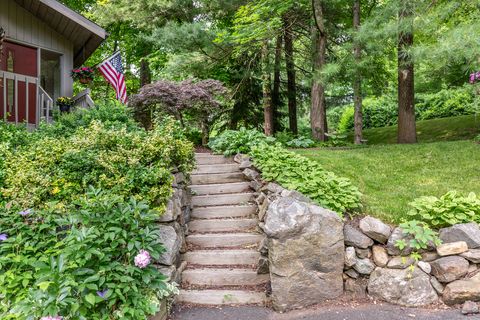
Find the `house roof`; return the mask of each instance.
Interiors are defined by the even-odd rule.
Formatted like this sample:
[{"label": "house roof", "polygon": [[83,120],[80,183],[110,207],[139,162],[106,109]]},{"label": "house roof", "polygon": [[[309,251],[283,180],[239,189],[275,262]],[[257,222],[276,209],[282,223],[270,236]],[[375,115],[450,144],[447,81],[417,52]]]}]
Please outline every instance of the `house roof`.
[{"label": "house roof", "polygon": [[90,20],[59,2],[55,0],[14,0],[21,6],[30,12],[66,38],[73,43],[74,49],[74,66],[79,66],[86,61],[107,37],[107,32],[101,27]]}]

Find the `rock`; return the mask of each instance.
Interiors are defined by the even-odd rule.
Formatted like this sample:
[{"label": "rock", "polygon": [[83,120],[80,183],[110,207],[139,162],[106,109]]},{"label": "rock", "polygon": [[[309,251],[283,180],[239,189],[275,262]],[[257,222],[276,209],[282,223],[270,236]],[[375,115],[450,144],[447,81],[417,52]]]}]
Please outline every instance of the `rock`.
[{"label": "rock", "polygon": [[345,251],[345,266],[347,266],[349,268],[354,266],[357,260],[355,249],[354,247],[347,247]]},{"label": "rock", "polygon": [[361,232],[353,227],[349,225],[345,225],[344,228],[345,245],[352,246],[363,249],[367,249],[369,247],[373,245],[374,241]]},{"label": "rock", "polygon": [[271,193],[275,193],[279,194],[282,193],[283,190],[285,190],[284,188],[277,184],[271,182],[266,185],[264,189],[269,192]]},{"label": "rock", "polygon": [[407,268],[415,263],[415,261],[414,259],[410,257],[405,257],[398,256],[391,258],[387,265],[388,268],[393,269],[403,269]]},{"label": "rock", "polygon": [[372,247],[372,250],[373,260],[376,265],[380,267],[385,267],[387,264],[389,260],[389,258],[387,252],[385,248],[381,246],[376,245]]},{"label": "rock", "polygon": [[357,272],[353,269],[349,269],[347,270],[346,270],[344,274],[345,274],[349,277],[355,279],[357,279],[359,277],[359,273]]},{"label": "rock", "polygon": [[380,298],[390,303],[411,307],[423,306],[436,302],[438,298],[437,294],[430,282],[429,276],[417,268],[412,271],[408,269],[397,269],[377,268],[370,276],[368,284],[368,293],[374,297]]},{"label": "rock", "polygon": [[367,258],[371,258],[372,254],[371,250],[369,249],[365,249],[355,248],[356,253],[359,258],[362,259]]},{"label": "rock", "polygon": [[259,251],[261,255],[267,256],[268,254],[268,241],[267,237],[264,237],[260,242],[258,246],[258,251]]},{"label": "rock", "polygon": [[475,249],[480,248],[480,228],[478,224],[471,222],[473,223],[459,224],[455,225],[451,227],[441,229],[439,233],[439,237],[444,243],[448,243],[460,241],[465,241],[470,249]]},{"label": "rock", "polygon": [[307,197],[301,193],[297,191],[293,190],[286,190],[286,189],[281,192],[281,196],[284,197],[290,197],[295,199],[298,201],[308,203],[312,203],[312,200]]},{"label": "rock", "polygon": [[260,174],[256,171],[248,168],[244,170],[243,171],[244,176],[250,180],[256,180],[259,176]]},{"label": "rock", "polygon": [[478,281],[480,282],[480,272],[475,274],[470,276],[469,275],[469,280]]},{"label": "rock", "polygon": [[468,251],[460,255],[463,257],[473,263],[480,263],[480,249],[472,249]]},{"label": "rock", "polygon": [[155,267],[158,270],[168,279],[165,280],[169,282],[171,281],[175,281],[176,271],[177,270],[175,266],[166,266],[160,265]]},{"label": "rock", "polygon": [[478,266],[475,264],[470,264],[468,271],[468,274],[472,274],[476,272],[478,270]]},{"label": "rock", "polygon": [[431,273],[431,266],[428,262],[420,261],[419,260],[418,264],[417,264],[420,269],[426,273],[429,274]]},{"label": "rock", "polygon": [[364,275],[368,275],[372,273],[375,268],[375,266],[371,260],[367,258],[363,259],[358,259],[353,267],[357,272]]},{"label": "rock", "polygon": [[269,272],[269,265],[268,258],[263,256],[262,255],[259,259],[257,267],[257,274],[268,274]]},{"label": "rock", "polygon": [[390,227],[378,219],[368,216],[360,220],[359,226],[361,231],[368,236],[373,239],[383,244],[387,242],[392,232]]},{"label": "rock", "polygon": [[255,201],[258,206],[261,206],[267,198],[265,194],[261,192],[257,195],[259,196],[256,196]]},{"label": "rock", "polygon": [[463,305],[462,310],[462,314],[467,315],[473,314],[477,314],[479,313],[479,309],[478,304],[472,301],[466,301]]},{"label": "rock", "polygon": [[265,216],[267,212],[268,208],[270,204],[270,200],[269,199],[265,199],[261,205],[259,207],[258,217],[259,221],[264,222]]},{"label": "rock", "polygon": [[250,160],[250,157],[247,155],[241,154],[239,153],[235,155],[233,160],[237,163],[239,163],[239,164],[243,162],[243,161]]},{"label": "rock", "polygon": [[240,163],[239,169],[241,170],[249,168],[252,168],[253,164],[251,160],[249,159],[245,160]]},{"label": "rock", "polygon": [[256,181],[251,181],[249,184],[252,189],[257,192],[261,190],[263,188],[263,184],[261,182],[254,180]]},{"label": "rock", "polygon": [[480,281],[464,280],[458,280],[448,284],[445,288],[443,295],[443,300],[447,305],[451,305],[463,303],[467,301],[480,301]]},{"label": "rock", "polygon": [[164,253],[160,257],[158,261],[156,261],[158,264],[167,265],[167,266],[175,264],[179,257],[180,249],[182,245],[182,240],[178,234],[173,226],[167,225],[158,225],[160,237],[159,236],[159,241],[166,249]]},{"label": "rock", "polygon": [[367,280],[363,278],[357,279],[348,278],[345,282],[345,293],[349,295],[358,298],[362,298],[366,297],[367,281]]},{"label": "rock", "polygon": [[439,259],[441,257],[435,252],[425,252],[421,254],[422,258],[422,261],[429,262]]},{"label": "rock", "polygon": [[185,180],[185,175],[181,172],[179,172],[174,174],[174,178],[172,183],[172,187],[176,188],[180,186],[185,184],[186,178]]},{"label": "rock", "polygon": [[451,282],[455,280],[459,279],[467,274],[469,266],[468,260],[458,256],[448,256],[436,260],[430,263],[432,268],[432,273],[440,282],[445,283]]},{"label": "rock", "polygon": [[403,240],[408,244],[409,244],[413,237],[408,235],[408,236],[404,234],[402,229],[398,227],[396,228],[395,228],[388,240],[387,245],[387,251],[389,255],[396,256],[401,255],[405,256],[411,254],[413,250],[413,249],[408,245],[402,250],[399,249],[395,244],[396,244],[398,240]]},{"label": "rock", "polygon": [[466,242],[462,241],[458,241],[458,242],[445,243],[438,246],[437,247],[437,253],[441,256],[457,255],[465,252],[468,251],[468,247]]},{"label": "rock", "polygon": [[430,280],[431,285],[432,285],[436,292],[440,295],[442,294],[444,290],[444,286],[434,277],[431,277]]},{"label": "rock", "polygon": [[269,208],[265,221],[264,229],[268,237],[269,259],[272,293],[271,297],[274,310],[281,311],[305,307],[338,297],[343,294],[343,272],[345,251],[343,233],[343,222],[335,212],[314,205],[301,202],[292,198],[288,197],[274,200]]}]

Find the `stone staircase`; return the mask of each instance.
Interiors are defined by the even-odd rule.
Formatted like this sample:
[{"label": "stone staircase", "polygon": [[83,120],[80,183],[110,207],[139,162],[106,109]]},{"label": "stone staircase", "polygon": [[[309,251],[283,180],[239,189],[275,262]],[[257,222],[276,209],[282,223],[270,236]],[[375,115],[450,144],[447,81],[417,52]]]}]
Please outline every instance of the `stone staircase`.
[{"label": "stone staircase", "polygon": [[191,220],[188,225],[189,234],[186,238],[188,250],[182,257],[188,264],[182,275],[182,287],[176,303],[208,305],[219,305],[266,304],[265,288],[269,280],[269,274],[257,274],[257,265],[260,255],[257,249],[262,237],[256,230],[257,222],[255,214],[258,206],[253,202],[254,195],[237,164],[232,159],[208,154],[196,154],[197,167],[191,176],[192,208]]}]

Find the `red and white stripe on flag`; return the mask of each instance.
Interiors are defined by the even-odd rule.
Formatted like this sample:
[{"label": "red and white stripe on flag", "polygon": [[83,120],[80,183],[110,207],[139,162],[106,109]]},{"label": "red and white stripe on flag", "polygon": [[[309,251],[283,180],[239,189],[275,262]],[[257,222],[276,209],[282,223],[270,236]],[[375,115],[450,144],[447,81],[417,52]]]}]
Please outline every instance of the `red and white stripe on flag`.
[{"label": "red and white stripe on flag", "polygon": [[125,104],[127,101],[127,94],[123,67],[120,52],[118,52],[100,64],[98,67],[99,70],[103,76],[112,86],[116,92],[116,98],[120,101]]}]

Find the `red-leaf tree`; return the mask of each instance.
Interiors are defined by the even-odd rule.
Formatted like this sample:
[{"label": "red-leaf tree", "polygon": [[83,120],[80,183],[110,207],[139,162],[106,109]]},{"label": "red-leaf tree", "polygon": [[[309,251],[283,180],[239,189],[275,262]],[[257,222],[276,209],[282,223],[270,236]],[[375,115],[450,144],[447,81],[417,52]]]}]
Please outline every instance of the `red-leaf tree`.
[{"label": "red-leaf tree", "polygon": [[140,89],[139,93],[131,97],[130,105],[134,108],[136,118],[149,130],[152,126],[152,119],[159,114],[169,114],[174,116],[185,127],[185,119],[195,122],[202,129],[202,143],[207,144],[211,125],[227,108],[226,98],[228,91],[220,81],[208,79],[200,81],[189,80],[177,82],[162,80],[146,85]]}]

